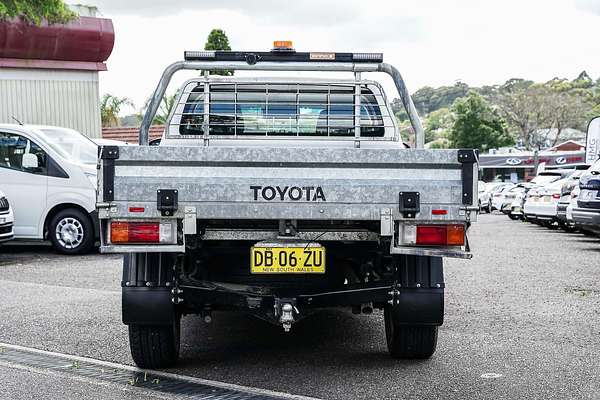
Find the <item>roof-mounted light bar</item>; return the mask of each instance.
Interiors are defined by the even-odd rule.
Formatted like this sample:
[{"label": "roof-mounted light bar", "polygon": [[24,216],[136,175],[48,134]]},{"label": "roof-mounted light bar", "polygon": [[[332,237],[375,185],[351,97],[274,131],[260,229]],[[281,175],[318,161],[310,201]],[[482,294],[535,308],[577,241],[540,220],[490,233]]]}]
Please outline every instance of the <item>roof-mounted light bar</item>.
[{"label": "roof-mounted light bar", "polygon": [[249,52],[227,51],[184,51],[184,57],[185,61],[214,61],[237,62],[245,62],[251,65],[261,62],[318,62],[373,63],[383,63],[383,53],[350,53],[328,52],[296,52],[291,49],[282,47],[269,52]]},{"label": "roof-mounted light bar", "polygon": [[358,61],[363,61],[374,62],[378,63],[383,62],[383,54],[381,53],[353,53],[353,59],[355,62]]},{"label": "roof-mounted light bar", "polygon": [[214,59],[215,57],[215,51],[185,51],[184,55],[186,60],[191,59],[205,60]]}]

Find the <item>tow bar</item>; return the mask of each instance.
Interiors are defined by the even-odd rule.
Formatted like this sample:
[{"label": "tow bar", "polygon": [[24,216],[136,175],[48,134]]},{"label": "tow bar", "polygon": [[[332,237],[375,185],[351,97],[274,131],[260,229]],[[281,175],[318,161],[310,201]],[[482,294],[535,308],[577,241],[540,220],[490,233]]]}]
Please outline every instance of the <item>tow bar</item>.
[{"label": "tow bar", "polygon": [[295,322],[294,313],[299,314],[299,310],[297,308],[293,303],[295,301],[288,299],[275,299],[274,309],[275,317],[279,317],[279,321],[282,325],[285,332],[289,332],[293,323]]}]

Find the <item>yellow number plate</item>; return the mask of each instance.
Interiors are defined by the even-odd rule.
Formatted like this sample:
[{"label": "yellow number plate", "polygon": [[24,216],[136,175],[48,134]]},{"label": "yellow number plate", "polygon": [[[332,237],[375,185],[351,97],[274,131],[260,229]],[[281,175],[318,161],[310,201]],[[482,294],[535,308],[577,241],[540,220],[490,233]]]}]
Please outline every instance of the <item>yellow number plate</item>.
[{"label": "yellow number plate", "polygon": [[320,247],[251,247],[251,273],[256,274],[287,273],[298,274],[325,273],[325,248]]}]

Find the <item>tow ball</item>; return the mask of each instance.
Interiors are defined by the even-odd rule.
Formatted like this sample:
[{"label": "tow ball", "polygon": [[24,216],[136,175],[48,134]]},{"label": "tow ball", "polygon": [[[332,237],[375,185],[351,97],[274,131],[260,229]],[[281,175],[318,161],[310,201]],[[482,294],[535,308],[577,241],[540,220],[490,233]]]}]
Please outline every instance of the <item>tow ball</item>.
[{"label": "tow ball", "polygon": [[275,316],[279,318],[279,323],[281,323],[283,328],[285,332],[289,332],[293,323],[295,322],[294,313],[299,315],[299,311],[295,305],[291,302],[287,302],[276,300],[274,307],[275,309]]}]

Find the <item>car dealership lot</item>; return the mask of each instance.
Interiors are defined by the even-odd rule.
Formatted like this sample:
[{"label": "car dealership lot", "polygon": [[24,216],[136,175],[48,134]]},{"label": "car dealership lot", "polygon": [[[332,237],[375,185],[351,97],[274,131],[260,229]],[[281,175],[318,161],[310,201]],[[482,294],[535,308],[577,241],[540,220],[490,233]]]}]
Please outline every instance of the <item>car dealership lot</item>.
[{"label": "car dealership lot", "polygon": [[[435,355],[427,361],[396,361],[389,358],[385,343],[382,312],[367,316],[327,311],[298,323],[288,335],[280,328],[250,318],[232,314],[213,314],[213,324],[207,325],[198,317],[185,317],[182,323],[182,362],[173,373],[302,395],[333,399],[354,398],[597,398],[600,386],[600,239],[550,230],[535,225],[511,221],[502,214],[481,215],[469,237],[476,256],[472,261],[448,260],[446,264],[446,313]],[[120,256],[95,254],[71,257],[54,254],[50,248],[2,246],[0,252],[0,342],[131,365],[126,328],[120,321]],[[14,398],[32,398],[31,382],[44,382],[49,377],[27,370],[17,370],[2,363],[0,352],[0,379],[24,383],[0,389]],[[98,395],[94,379],[75,385],[40,384],[36,398],[55,398],[53,390],[63,390],[67,396],[78,397],[82,390]],[[121,397],[134,398],[135,391],[122,392],[127,382],[122,385],[103,384],[102,390],[115,390]],[[51,382],[71,381],[68,374],[58,374]]]}]

